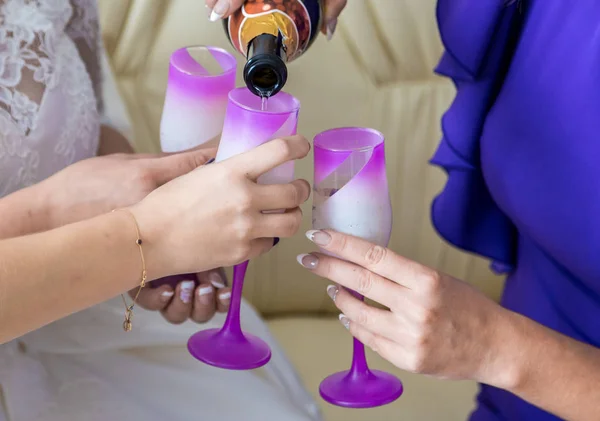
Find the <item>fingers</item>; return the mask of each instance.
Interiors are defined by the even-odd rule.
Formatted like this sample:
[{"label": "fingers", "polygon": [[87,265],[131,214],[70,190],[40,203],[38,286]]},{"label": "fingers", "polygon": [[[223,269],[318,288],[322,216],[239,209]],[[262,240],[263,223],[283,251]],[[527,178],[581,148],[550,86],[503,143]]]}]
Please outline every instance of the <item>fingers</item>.
[{"label": "fingers", "polygon": [[403,367],[401,359],[405,353],[403,347],[398,343],[377,334],[365,327],[351,320],[344,314],[340,314],[339,319],[343,326],[349,331],[351,335],[357,339],[367,347],[371,349],[385,359],[391,362],[399,367]]},{"label": "fingers", "polygon": [[258,185],[254,195],[254,199],[258,208],[263,211],[289,209],[295,208],[306,202],[310,196],[310,186],[308,182],[304,180],[296,180],[291,183],[286,184]]},{"label": "fingers", "polygon": [[209,18],[210,21],[214,22],[224,18],[228,17],[238,9],[241,7],[245,0],[206,0],[206,5],[211,11]]},{"label": "fingers", "polygon": [[215,289],[211,284],[205,283],[200,283],[195,292],[194,304],[191,313],[191,318],[197,323],[204,323],[212,319],[216,311],[216,298]]},{"label": "fingers", "polygon": [[321,277],[326,278],[342,286],[350,289],[389,308],[404,307],[410,303],[406,296],[407,289],[395,283],[351,262],[339,259],[318,253],[300,255],[297,259],[302,266],[310,270]]},{"label": "fingers", "polygon": [[274,246],[273,237],[288,238],[296,234],[299,229],[302,222],[303,216],[302,212],[300,208],[296,208],[294,209],[287,210],[283,213],[272,213],[260,215],[252,233],[253,237],[266,237],[271,238],[271,246]]},{"label": "fingers", "polygon": [[[163,285],[157,288],[144,288],[141,290],[137,299],[137,305],[147,310],[154,311],[164,310],[174,296],[173,288],[168,285]],[[133,300],[137,293],[137,289],[130,291],[129,295]]]},{"label": "fingers", "polygon": [[430,276],[436,275],[434,271],[398,255],[386,248],[372,243],[363,239],[328,230],[322,231],[308,231],[307,237],[321,248],[345,260],[352,262],[396,283],[411,289],[418,289],[420,285],[430,281]]},{"label": "fingers", "polygon": [[325,15],[321,31],[326,35],[329,41],[332,37],[336,28],[339,16],[347,4],[347,0],[326,0],[325,5]]},{"label": "fingers", "polygon": [[390,311],[372,307],[354,296],[343,288],[331,284],[327,289],[327,293],[333,300],[337,308],[350,320],[358,324],[367,329],[374,334],[396,341],[401,334],[404,323]]},{"label": "fingers", "polygon": [[190,172],[195,169],[205,164],[215,156],[216,149],[195,149],[189,151],[168,155],[166,156],[148,160],[145,164],[150,166],[154,177],[159,186]]},{"label": "fingers", "polygon": [[175,295],[170,303],[162,312],[165,319],[174,324],[180,324],[186,321],[191,315],[194,300],[195,280],[186,280],[178,284],[175,291]]},{"label": "fingers", "polygon": [[231,296],[231,288],[222,288],[224,289],[219,289],[217,292],[217,311],[221,313],[226,313],[229,309],[230,302]]},{"label": "fingers", "polygon": [[265,143],[242,154],[237,155],[225,161],[234,168],[246,175],[250,179],[255,180],[263,174],[288,161],[304,158],[310,150],[310,145],[306,138],[300,135],[287,137],[273,140]]}]

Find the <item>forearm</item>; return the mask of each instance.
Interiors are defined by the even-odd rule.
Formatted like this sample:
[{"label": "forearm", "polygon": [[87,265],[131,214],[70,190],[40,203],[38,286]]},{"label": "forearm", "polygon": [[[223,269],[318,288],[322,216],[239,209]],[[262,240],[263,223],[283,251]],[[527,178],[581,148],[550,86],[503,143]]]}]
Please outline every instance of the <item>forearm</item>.
[{"label": "forearm", "polygon": [[[9,238],[40,232],[55,228],[57,224],[53,223],[51,192],[47,187],[47,183],[42,182],[33,186],[22,189],[12,194],[0,199],[0,239]],[[102,126],[98,154],[105,155],[120,153],[133,153],[133,149],[122,134],[115,130],[106,126]]]},{"label": "forearm", "polygon": [[36,185],[18,191],[5,197],[0,199],[0,239],[15,237],[43,231],[50,229],[50,213],[47,205],[48,203],[44,189]]},{"label": "forearm", "polygon": [[[136,232],[131,217],[124,212],[117,212],[42,233],[0,241],[0,327],[0,344],[60,318],[106,300],[132,288],[140,283],[142,268],[138,247],[135,243]],[[148,276],[153,274],[150,266]],[[152,257],[146,256],[148,262]],[[117,325],[121,322],[115,319]]]},{"label": "forearm", "polygon": [[[588,345],[565,336],[547,328],[527,318],[511,313],[511,322],[503,328],[504,355],[502,359],[507,362],[506,371],[509,375],[499,373],[497,379],[505,378],[494,385],[504,388],[532,404],[569,421],[597,421],[600,413],[600,349]],[[502,384],[504,380],[508,380],[507,384]]]}]

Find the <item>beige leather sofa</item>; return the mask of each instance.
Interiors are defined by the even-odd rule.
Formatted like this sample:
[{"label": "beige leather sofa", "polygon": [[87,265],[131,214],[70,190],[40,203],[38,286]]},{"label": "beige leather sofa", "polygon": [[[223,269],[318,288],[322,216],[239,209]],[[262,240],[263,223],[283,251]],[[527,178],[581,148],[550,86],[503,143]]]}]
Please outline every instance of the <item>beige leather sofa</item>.
[{"label": "beige leather sofa", "polygon": [[[440,138],[439,119],[453,98],[454,88],[449,81],[433,75],[432,70],[442,51],[435,23],[435,0],[351,0],[341,20],[335,38],[328,43],[322,36],[306,55],[291,65],[287,90],[298,97],[302,104],[299,131],[309,137],[324,129],[347,125],[363,125],[377,128],[385,134],[389,178],[394,209],[394,230],[390,247],[404,255],[474,283],[491,296],[497,298],[503,282],[488,271],[487,263],[450,248],[435,234],[429,219],[429,203],[443,185],[444,174],[426,164]],[[203,0],[100,0],[104,38],[110,63],[133,126],[132,135],[139,150],[158,151],[159,123],[166,83],[169,54],[175,49],[186,45],[207,44],[230,48],[219,23],[209,23]],[[318,382],[329,373],[347,368],[352,345],[348,333],[339,325],[325,292],[326,281],[314,278],[297,266],[295,256],[311,247],[302,235],[281,243],[271,254],[251,263],[245,295],[265,316],[310,390],[318,397]],[[391,420],[464,420],[472,408],[476,386],[471,382],[445,382],[401,372],[375,356],[369,355],[373,367],[395,371],[405,382],[405,396],[390,406],[369,410],[346,410],[322,404],[326,421]],[[309,158],[297,166],[297,175],[311,180],[312,164]],[[302,228],[309,229],[310,217]]]}]

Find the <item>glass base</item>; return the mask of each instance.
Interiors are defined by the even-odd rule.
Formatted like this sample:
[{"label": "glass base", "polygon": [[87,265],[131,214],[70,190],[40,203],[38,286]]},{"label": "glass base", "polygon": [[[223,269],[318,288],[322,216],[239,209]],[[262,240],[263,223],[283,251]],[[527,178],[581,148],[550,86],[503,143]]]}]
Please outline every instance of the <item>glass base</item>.
[{"label": "glass base", "polygon": [[403,387],[401,381],[394,376],[388,373],[376,370],[370,371],[362,373],[352,373],[348,371],[336,373],[328,377],[321,383],[319,391],[323,399],[329,403],[337,406],[349,408],[371,408],[386,405],[398,399],[403,394]]},{"label": "glass base", "polygon": [[188,349],[192,356],[201,361],[209,365],[220,368],[232,370],[249,370],[264,366],[268,363],[271,357],[271,352],[269,346],[261,339],[253,335],[244,333],[236,333],[220,329],[208,329],[197,333],[190,338],[188,342]]}]

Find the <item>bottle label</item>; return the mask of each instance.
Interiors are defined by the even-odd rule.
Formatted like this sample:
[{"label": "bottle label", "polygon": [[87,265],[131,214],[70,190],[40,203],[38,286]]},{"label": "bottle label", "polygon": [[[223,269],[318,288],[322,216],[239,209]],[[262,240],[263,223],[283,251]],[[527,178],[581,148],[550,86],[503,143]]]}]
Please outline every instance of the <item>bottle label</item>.
[{"label": "bottle label", "polygon": [[233,14],[226,23],[229,37],[232,44],[240,53],[246,56],[249,42],[257,36],[265,33],[277,36],[281,33],[283,40],[283,44],[288,62],[303,54],[316,37],[320,29],[321,5],[319,0],[247,0],[240,10]]}]

